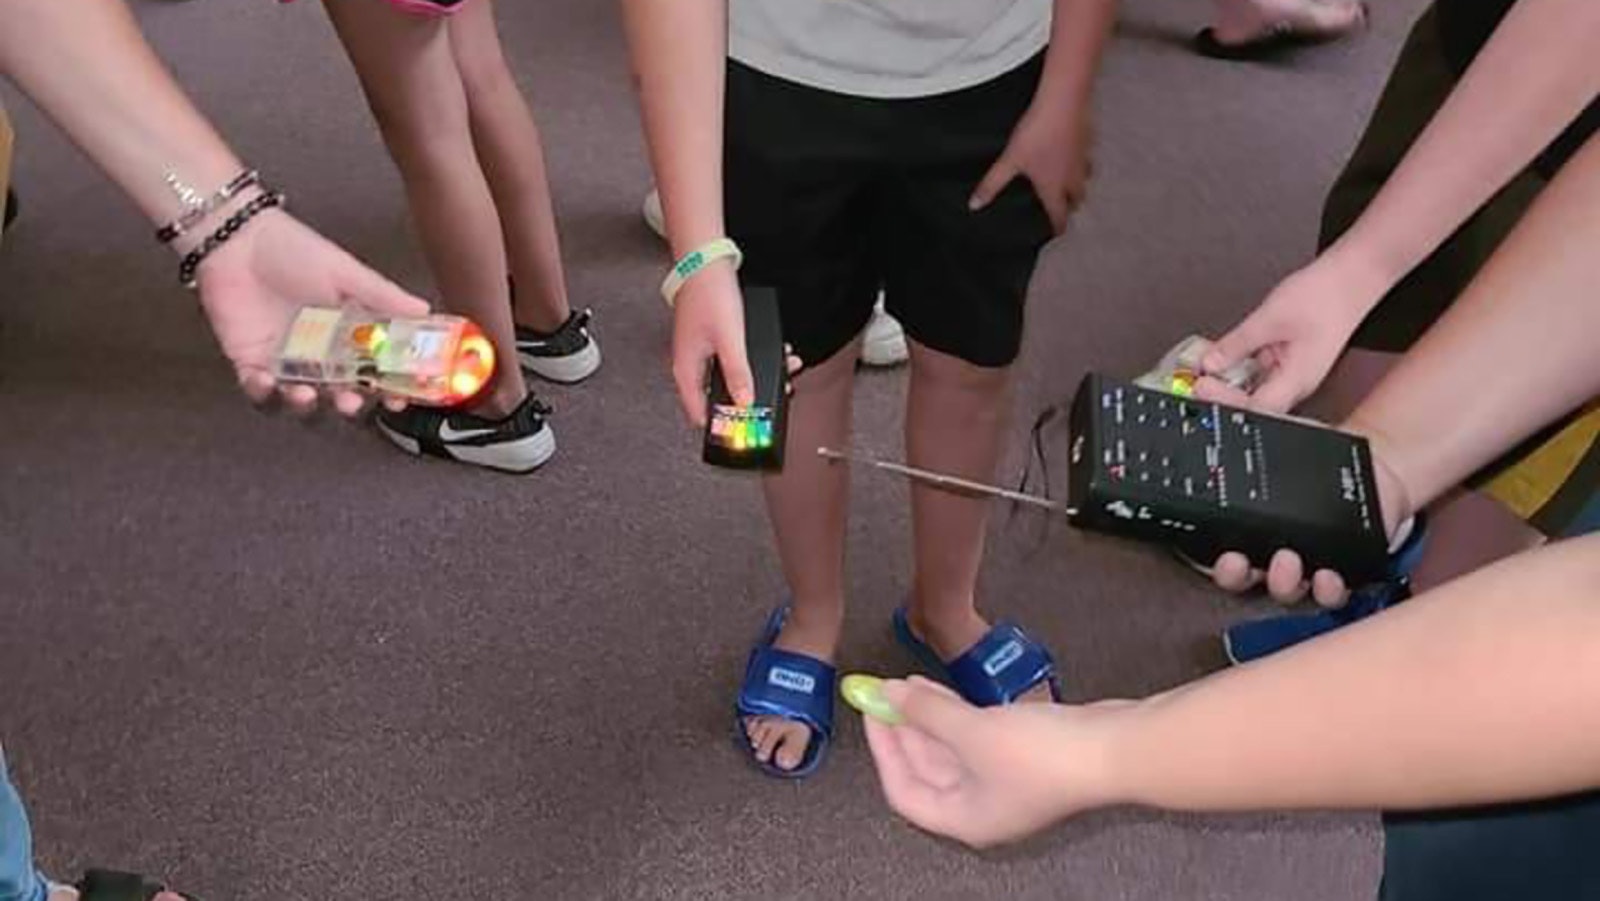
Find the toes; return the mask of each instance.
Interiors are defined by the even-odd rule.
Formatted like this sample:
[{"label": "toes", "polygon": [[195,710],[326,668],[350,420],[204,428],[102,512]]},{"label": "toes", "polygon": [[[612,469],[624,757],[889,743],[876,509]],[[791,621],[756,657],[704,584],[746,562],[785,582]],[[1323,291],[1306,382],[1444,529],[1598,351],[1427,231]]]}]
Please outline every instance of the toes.
[{"label": "toes", "polygon": [[771,761],[779,743],[783,736],[780,725],[774,722],[771,717],[754,719],[755,728],[751,730],[752,744],[756,759],[764,763]]},{"label": "toes", "polygon": [[752,717],[744,720],[744,728],[755,758],[762,763],[771,763],[784,770],[793,770],[799,767],[804,759],[810,742],[810,729],[803,724],[774,717]]},{"label": "toes", "polygon": [[780,731],[775,758],[776,765],[785,771],[791,771],[799,767],[803,760],[809,744],[810,734],[809,728],[800,723],[786,723]]}]

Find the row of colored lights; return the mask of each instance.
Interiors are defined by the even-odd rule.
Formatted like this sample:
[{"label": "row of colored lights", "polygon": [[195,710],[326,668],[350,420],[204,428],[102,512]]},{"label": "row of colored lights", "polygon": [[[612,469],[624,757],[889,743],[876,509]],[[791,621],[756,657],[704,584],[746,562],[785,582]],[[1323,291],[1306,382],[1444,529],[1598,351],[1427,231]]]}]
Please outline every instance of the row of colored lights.
[{"label": "row of colored lights", "polygon": [[712,434],[724,444],[736,451],[765,449],[774,446],[774,432],[773,423],[769,420],[730,420],[718,417],[713,420]]}]

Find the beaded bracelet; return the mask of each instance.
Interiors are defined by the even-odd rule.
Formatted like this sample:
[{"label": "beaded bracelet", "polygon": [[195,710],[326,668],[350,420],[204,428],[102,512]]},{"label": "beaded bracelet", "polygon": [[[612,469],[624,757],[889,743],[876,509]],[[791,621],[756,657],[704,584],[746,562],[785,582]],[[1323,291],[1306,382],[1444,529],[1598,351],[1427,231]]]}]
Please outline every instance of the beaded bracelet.
[{"label": "beaded bracelet", "polygon": [[217,249],[229,240],[250,221],[263,211],[285,205],[286,199],[282,192],[270,191],[258,196],[229,218],[197,247],[184,256],[179,266],[179,281],[185,287],[192,290],[198,287],[197,275],[200,264]]},{"label": "beaded bracelet", "polygon": [[242,172],[208,199],[191,201],[184,193],[189,207],[180,217],[158,229],[156,234],[159,243],[168,244],[185,234],[209,215],[252,186],[260,184],[260,173],[253,169]]}]

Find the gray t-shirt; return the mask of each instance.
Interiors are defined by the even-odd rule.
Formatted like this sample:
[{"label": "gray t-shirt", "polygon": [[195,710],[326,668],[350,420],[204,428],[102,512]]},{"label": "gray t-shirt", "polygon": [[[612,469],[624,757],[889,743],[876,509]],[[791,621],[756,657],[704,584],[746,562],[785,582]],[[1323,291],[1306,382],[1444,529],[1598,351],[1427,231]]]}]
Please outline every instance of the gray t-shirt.
[{"label": "gray t-shirt", "polygon": [[1028,61],[1048,44],[1053,0],[729,0],[731,58],[775,77],[838,93],[879,98],[919,97],[949,92],[990,81]]}]

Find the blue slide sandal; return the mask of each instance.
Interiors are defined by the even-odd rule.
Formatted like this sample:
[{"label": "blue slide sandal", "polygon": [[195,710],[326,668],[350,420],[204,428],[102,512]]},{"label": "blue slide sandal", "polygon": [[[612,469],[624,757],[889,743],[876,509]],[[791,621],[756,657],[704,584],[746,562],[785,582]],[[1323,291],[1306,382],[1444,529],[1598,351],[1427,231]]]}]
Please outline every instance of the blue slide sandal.
[{"label": "blue slide sandal", "polygon": [[[837,668],[816,658],[772,647],[788,615],[789,607],[785,604],[774,610],[750,656],[735,706],[734,737],[736,743],[756,766],[768,775],[780,778],[797,779],[809,776],[821,765],[833,733]],[[743,721],[750,716],[772,716],[805,724],[813,733],[801,763],[794,770],[786,770],[769,761],[764,763],[756,757]]]},{"label": "blue slide sandal", "polygon": [[1061,692],[1053,657],[1047,648],[1033,640],[1016,624],[1004,621],[998,623],[972,647],[948,664],[940,660],[934,650],[914,635],[902,606],[893,613],[893,627],[897,640],[912,653],[928,672],[957,691],[967,701],[978,706],[987,707],[1012,703],[1042,683],[1048,684],[1052,699],[1060,703]]},{"label": "blue slide sandal", "polygon": [[1224,651],[1231,664],[1240,665],[1269,656],[1381,612],[1410,598],[1410,576],[1420,561],[1426,545],[1427,521],[1423,514],[1417,514],[1410,533],[1389,557],[1389,578],[1354,590],[1343,607],[1307,613],[1283,613],[1263,619],[1250,620],[1233,625],[1224,630],[1222,637]]}]

